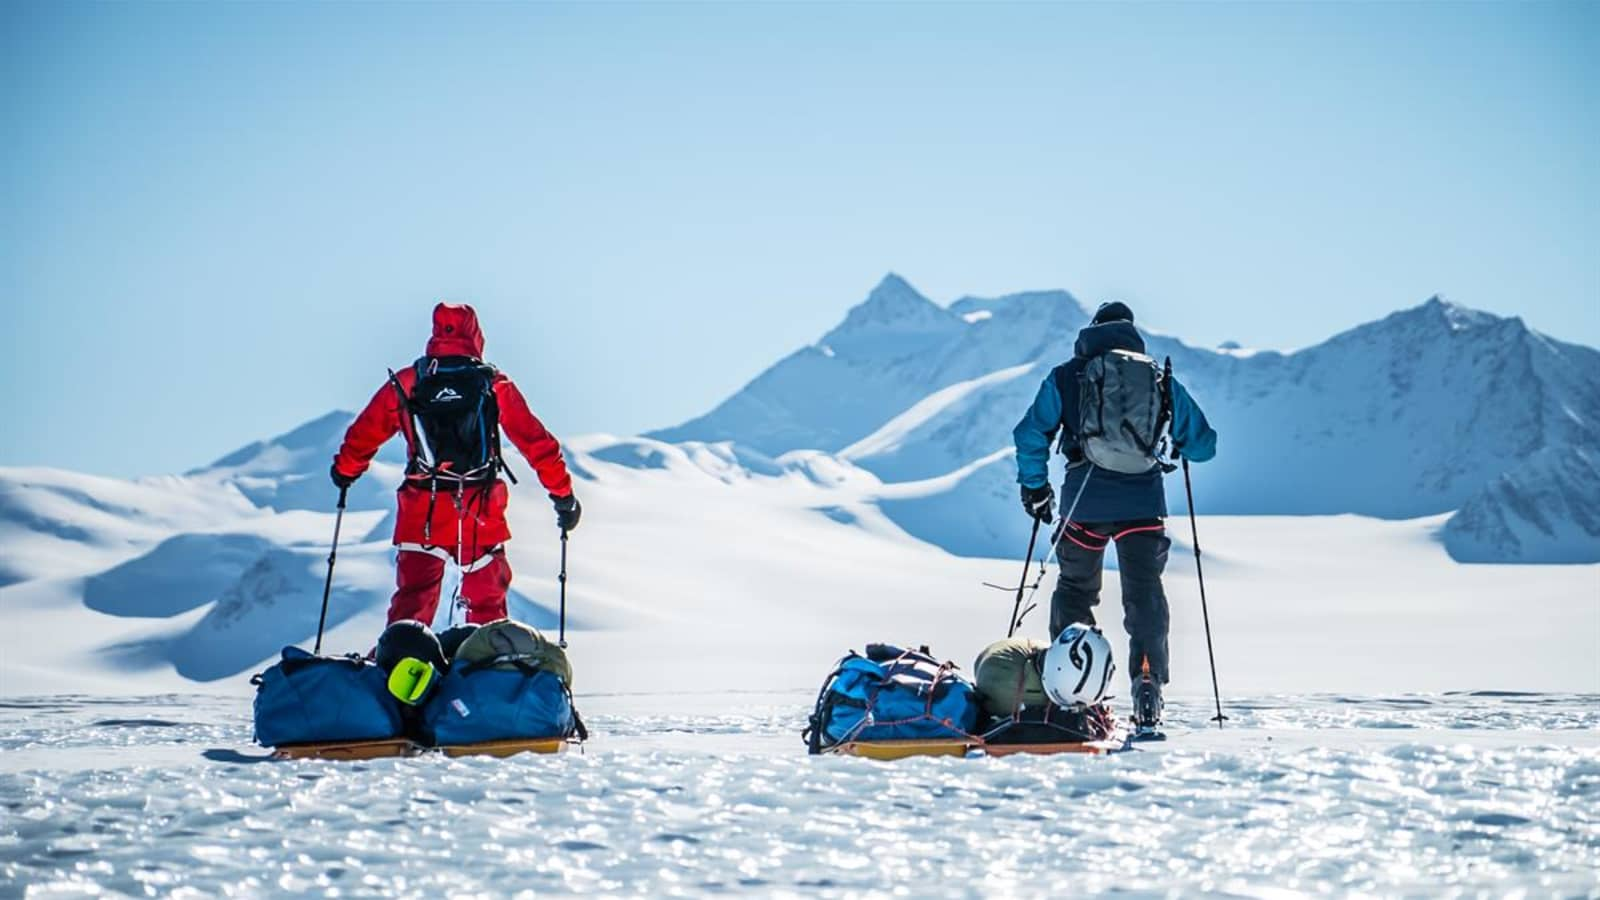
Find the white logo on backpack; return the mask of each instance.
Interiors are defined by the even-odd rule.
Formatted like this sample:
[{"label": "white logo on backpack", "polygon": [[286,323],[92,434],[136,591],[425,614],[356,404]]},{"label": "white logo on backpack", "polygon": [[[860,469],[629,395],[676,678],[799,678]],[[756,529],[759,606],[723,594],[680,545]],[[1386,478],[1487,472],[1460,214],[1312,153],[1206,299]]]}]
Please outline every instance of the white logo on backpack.
[{"label": "white logo on backpack", "polygon": [[433,397],[433,402],[450,402],[462,399],[461,395],[449,387],[443,387]]}]

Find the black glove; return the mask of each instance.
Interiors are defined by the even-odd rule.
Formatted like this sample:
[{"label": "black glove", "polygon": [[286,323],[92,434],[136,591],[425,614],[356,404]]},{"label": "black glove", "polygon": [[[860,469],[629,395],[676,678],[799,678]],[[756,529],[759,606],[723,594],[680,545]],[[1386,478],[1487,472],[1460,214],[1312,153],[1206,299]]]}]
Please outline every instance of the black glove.
[{"label": "black glove", "polygon": [[347,490],[360,476],[349,476],[340,472],[336,463],[330,469],[330,474],[332,482],[341,490]]},{"label": "black glove", "polygon": [[1048,524],[1053,523],[1053,513],[1052,509],[1054,498],[1053,489],[1047,484],[1033,488],[1021,486],[1021,498],[1024,509],[1031,517]]},{"label": "black glove", "polygon": [[561,497],[552,494],[551,499],[556,510],[558,527],[563,531],[571,531],[576,528],[581,517],[582,508],[575,495],[571,494]]}]

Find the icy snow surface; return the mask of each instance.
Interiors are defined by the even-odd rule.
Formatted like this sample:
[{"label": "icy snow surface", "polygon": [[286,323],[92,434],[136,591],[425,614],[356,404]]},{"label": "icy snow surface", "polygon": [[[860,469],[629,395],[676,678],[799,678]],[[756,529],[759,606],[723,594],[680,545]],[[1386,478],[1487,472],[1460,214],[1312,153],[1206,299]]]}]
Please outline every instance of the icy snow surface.
[{"label": "icy snow surface", "polygon": [[[1103,758],[914,759],[896,762],[804,757],[798,734],[809,696],[794,694],[579,697],[599,737],[580,755],[497,759],[267,762],[249,743],[249,721],[242,703],[187,694],[112,701],[74,696],[8,700],[0,715],[0,895],[27,887],[43,896],[93,893],[328,894],[594,893],[655,896],[730,891],[805,895],[1041,896],[1111,889],[1158,895],[1213,891],[1260,896],[1280,890],[1430,894],[1444,888],[1567,895],[1594,893],[1600,845],[1600,698],[1590,695],[1275,697],[1231,705],[1228,731],[1179,729],[1167,743]],[[1179,704],[1173,719],[1203,724],[1206,708]]]}]

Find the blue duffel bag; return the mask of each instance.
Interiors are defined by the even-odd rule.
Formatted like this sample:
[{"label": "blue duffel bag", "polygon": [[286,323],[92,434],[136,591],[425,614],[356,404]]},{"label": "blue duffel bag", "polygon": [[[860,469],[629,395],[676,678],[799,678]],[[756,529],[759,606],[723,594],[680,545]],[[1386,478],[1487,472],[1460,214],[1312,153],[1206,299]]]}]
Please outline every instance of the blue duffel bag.
[{"label": "blue duffel bag", "polygon": [[882,644],[868,645],[865,656],[850,652],[824,682],[804,737],[812,754],[847,742],[969,738],[979,722],[980,705],[973,683],[960,675],[954,663],[937,661],[923,648],[915,651]]},{"label": "blue duffel bag", "polygon": [[264,746],[275,747],[291,744],[341,742],[402,738],[404,729],[399,706],[388,690],[385,671],[361,657],[318,657],[292,645],[283,649],[282,660],[251,680],[258,687],[254,703],[254,725],[256,741]]},{"label": "blue duffel bag", "polygon": [[551,671],[524,664],[507,665],[502,659],[452,667],[422,709],[422,730],[433,746],[461,745],[503,740],[583,737],[582,729],[573,707],[571,695],[564,681]]}]

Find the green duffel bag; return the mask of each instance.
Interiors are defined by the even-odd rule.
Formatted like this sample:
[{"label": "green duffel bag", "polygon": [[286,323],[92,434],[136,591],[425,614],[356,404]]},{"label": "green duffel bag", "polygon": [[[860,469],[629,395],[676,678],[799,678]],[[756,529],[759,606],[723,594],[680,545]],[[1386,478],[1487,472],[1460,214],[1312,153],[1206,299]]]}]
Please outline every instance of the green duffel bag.
[{"label": "green duffel bag", "polygon": [[1021,709],[1043,709],[1049,702],[1041,683],[1040,658],[1050,644],[1037,640],[1014,638],[995,641],[979,654],[974,665],[974,680],[984,711],[994,718],[1011,717]]},{"label": "green duffel bag", "polygon": [[452,669],[480,668],[517,669],[528,666],[550,672],[560,678],[570,690],[572,686],[572,670],[564,650],[530,626],[508,619],[503,619],[481,625],[462,642],[452,661]]}]

